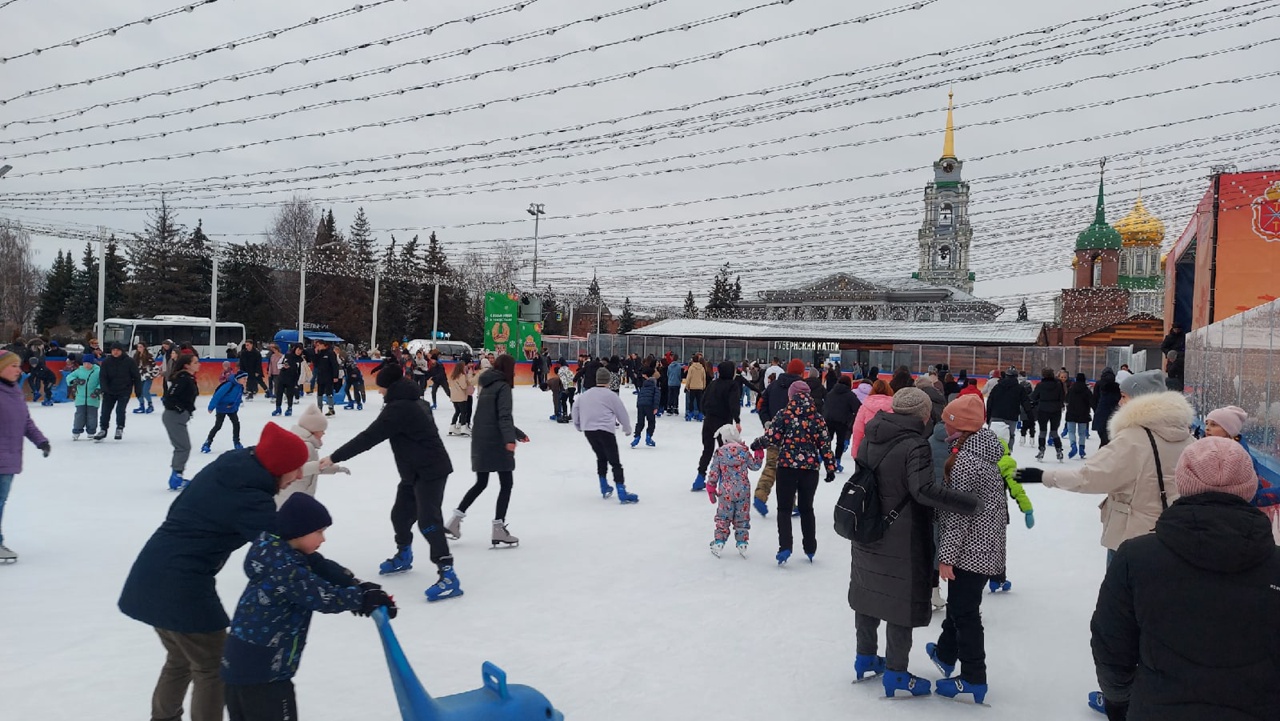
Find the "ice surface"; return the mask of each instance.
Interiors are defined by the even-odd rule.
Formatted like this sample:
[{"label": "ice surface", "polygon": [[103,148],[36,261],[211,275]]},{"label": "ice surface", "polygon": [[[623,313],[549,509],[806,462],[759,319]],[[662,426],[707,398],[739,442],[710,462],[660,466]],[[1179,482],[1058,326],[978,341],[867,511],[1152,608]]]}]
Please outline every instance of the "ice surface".
[{"label": "ice surface", "polygon": [[[428,691],[439,696],[479,687],[481,662],[489,659],[507,671],[510,682],[535,686],[571,719],[630,721],[721,718],[761,720],[882,718],[1101,719],[1084,705],[1087,692],[1095,688],[1087,629],[1104,565],[1096,498],[1029,486],[1038,524],[1028,532],[1014,505],[1008,552],[1013,592],[984,598],[990,689],[985,709],[936,697],[885,703],[879,682],[851,685],[854,650],[853,615],[846,602],[850,551],[832,529],[830,510],[840,483],[822,484],[818,494],[819,548],[814,565],[801,558],[777,567],[775,518],[753,518],[750,558],[709,553],[714,510],[704,492],[690,493],[699,453],[699,425],[668,417],[658,419],[657,448],[629,448],[618,435],[629,486],[642,500],[631,507],[600,498],[589,444],[571,426],[551,423],[549,396],[523,385],[515,394],[516,420],[533,442],[519,446],[508,528],[522,540],[519,548],[490,550],[489,533],[497,480],[472,508],[454,552],[465,597],[428,606],[421,593],[436,578],[422,542],[414,571],[381,580],[402,608],[393,626]],[[129,567],[175,497],[166,488],[170,450],[159,415],[129,415],[124,441],[71,442],[72,407],[29,407],[54,448],[48,460],[28,444],[24,472],[16,478],[4,519],[6,541],[22,558],[0,572],[0,718],[11,719],[123,720],[148,718],[150,694],[164,656],[153,630],[120,614],[115,604]],[[316,614],[297,682],[301,716],[308,721],[400,718],[374,625],[370,619]],[[348,463],[354,475],[321,478],[319,493],[335,519],[322,552],[366,578],[377,578],[378,563],[395,552],[388,516],[397,481],[390,449],[384,445]],[[445,437],[455,468],[446,495],[446,515],[470,485],[469,438]],[[333,449],[371,422],[381,401],[372,395],[364,412],[340,410],[331,423],[325,446]],[[923,649],[939,633],[941,612],[930,628],[916,630],[910,670],[930,680],[938,678]],[[243,588],[242,549],[217,578],[221,598],[230,611]],[[260,398],[242,408],[245,444],[253,443],[271,411]],[[201,412],[191,422],[197,450],[214,418]],[[744,438],[760,432],[758,417],[744,414]],[[231,448],[229,423],[214,444],[215,453]],[[444,431],[452,413],[443,399],[435,418]],[[215,458],[195,452],[188,476]],[[1033,448],[1014,447],[1020,464],[1032,461]]]}]

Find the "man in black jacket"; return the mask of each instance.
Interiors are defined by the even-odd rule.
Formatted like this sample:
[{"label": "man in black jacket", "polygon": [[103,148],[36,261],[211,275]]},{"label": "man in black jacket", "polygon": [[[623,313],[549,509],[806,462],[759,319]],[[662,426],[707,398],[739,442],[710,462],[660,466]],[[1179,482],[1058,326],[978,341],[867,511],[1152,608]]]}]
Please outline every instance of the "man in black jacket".
[{"label": "man in black jacket", "polygon": [[245,340],[243,347],[238,356],[239,370],[247,374],[245,400],[253,399],[262,380],[263,374],[263,359],[253,340]]},{"label": "man in black jacket", "polygon": [[403,377],[402,368],[390,358],[381,365],[376,376],[376,384],[386,390],[383,410],[369,427],[320,462],[321,470],[354,457],[389,439],[400,479],[391,515],[397,549],[397,554],[382,564],[381,574],[398,573],[412,569],[413,525],[416,521],[430,548],[430,559],[439,568],[439,581],[424,591],[428,601],[436,601],[464,595],[453,567],[453,560],[445,534],[442,508],[444,491],[453,466],[435,424],[430,404],[422,397],[417,384]]},{"label": "man in black jacket", "polygon": [[705,489],[705,475],[712,456],[717,446],[716,432],[720,427],[730,423],[740,427],[741,390],[742,379],[736,375],[736,365],[731,361],[723,361],[717,367],[718,377],[709,384],[703,393],[700,406],[703,414],[702,434],[703,450],[699,460],[697,475],[690,491],[697,492]]},{"label": "man in black jacket", "polygon": [[[1007,441],[1009,448],[1013,447],[1019,417],[1025,410],[1030,412],[1030,394],[1019,382],[1016,370],[1011,369],[1012,373],[1007,371],[993,385],[988,396],[986,412],[987,420],[996,434]],[[1004,424],[1006,428],[1003,432],[995,427],[997,423]]]},{"label": "man in black jacket", "polygon": [[118,440],[122,439],[128,401],[140,382],[140,374],[136,363],[124,354],[122,345],[114,342],[107,357],[102,360],[100,367],[101,406],[99,431],[94,437],[95,442],[106,438],[109,428],[111,411],[114,406],[117,426],[114,438]]},{"label": "man in black jacket", "polygon": [[851,388],[851,380],[842,374],[827,395],[822,412],[831,434],[833,443],[833,451],[836,462],[837,472],[843,472],[843,467],[841,461],[845,448],[851,437],[853,423],[861,404]]},{"label": "man in black jacket", "polygon": [[335,415],[334,402],[335,391],[340,383],[340,364],[335,353],[328,342],[318,340],[314,342],[313,369],[313,378],[316,384],[316,398],[318,407],[323,408],[327,399],[328,409],[324,415],[329,416]]},{"label": "man in black jacket", "polygon": [[1181,497],[1160,515],[1155,532],[1122,543],[1106,572],[1092,620],[1092,649],[1103,699],[1091,694],[1090,706],[1101,706],[1111,721],[1221,721],[1272,720],[1280,718],[1280,656],[1275,645],[1280,637],[1280,558],[1267,517],[1249,504],[1259,485],[1250,456],[1237,441],[1210,436],[1192,444],[1180,456],[1174,476]]}]

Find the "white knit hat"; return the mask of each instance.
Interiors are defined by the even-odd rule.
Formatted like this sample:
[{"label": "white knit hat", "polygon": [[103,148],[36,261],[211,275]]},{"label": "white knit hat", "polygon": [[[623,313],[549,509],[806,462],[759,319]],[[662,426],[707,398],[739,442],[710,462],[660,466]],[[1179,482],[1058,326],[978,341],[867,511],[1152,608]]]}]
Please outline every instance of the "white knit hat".
[{"label": "white knit hat", "polygon": [[715,434],[724,443],[741,443],[741,437],[739,432],[734,424],[725,424],[718,429]]},{"label": "white knit hat", "polygon": [[298,420],[297,425],[312,433],[323,432],[327,430],[328,420],[321,411],[318,406],[308,404]]}]

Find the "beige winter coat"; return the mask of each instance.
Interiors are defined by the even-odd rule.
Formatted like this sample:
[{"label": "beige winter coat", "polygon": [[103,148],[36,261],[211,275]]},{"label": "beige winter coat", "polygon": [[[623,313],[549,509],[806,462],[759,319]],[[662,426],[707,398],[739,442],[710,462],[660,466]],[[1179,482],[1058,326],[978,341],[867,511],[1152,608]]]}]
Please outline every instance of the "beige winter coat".
[{"label": "beige winter coat", "polygon": [[450,401],[455,403],[464,402],[471,396],[475,386],[475,378],[469,371],[465,371],[457,377],[450,377],[448,384],[450,395]]},{"label": "beige winter coat", "polygon": [[309,453],[309,461],[302,466],[302,477],[287,486],[276,494],[276,502],[277,508],[281,507],[290,495],[301,492],[315,497],[318,483],[318,475],[322,474],[327,475],[342,473],[350,474],[350,469],[336,464],[322,471],[319,468],[319,449],[322,444],[321,440],[314,437],[311,432],[299,425],[295,425],[289,430],[306,442]]},{"label": "beige winter coat", "polygon": [[[1179,497],[1175,481],[1175,469],[1181,453],[1193,442],[1189,427],[1193,419],[1193,408],[1179,392],[1161,392],[1132,398],[1113,414],[1108,424],[1111,440],[1081,466],[1067,469],[1046,468],[1043,475],[1043,485],[1081,493],[1108,495],[1100,506],[1103,526],[1102,545],[1113,551],[1126,540],[1152,532],[1163,509]],[[1167,502],[1162,506],[1154,453],[1144,428],[1151,430],[1158,449]]]},{"label": "beige winter coat", "polygon": [[707,386],[707,375],[705,367],[699,362],[694,362],[689,365],[686,378],[686,386],[687,390],[704,390]]}]

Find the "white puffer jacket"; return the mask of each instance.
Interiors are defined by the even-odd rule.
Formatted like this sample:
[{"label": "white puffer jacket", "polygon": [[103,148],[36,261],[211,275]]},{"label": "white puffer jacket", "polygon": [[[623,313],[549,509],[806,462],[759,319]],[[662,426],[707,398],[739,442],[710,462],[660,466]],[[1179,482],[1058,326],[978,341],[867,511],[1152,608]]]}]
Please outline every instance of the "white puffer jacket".
[{"label": "white puffer jacket", "polygon": [[[1069,469],[1044,469],[1043,485],[1080,493],[1108,495],[1100,505],[1103,526],[1102,545],[1114,551],[1126,540],[1152,532],[1163,509],[1179,497],[1175,479],[1175,469],[1182,451],[1193,442],[1189,427],[1193,419],[1193,408],[1181,393],[1159,392],[1134,398],[1126,402],[1114,413],[1109,422],[1110,442],[1087,459],[1083,466]],[[1146,430],[1150,430],[1157,449],[1164,481],[1165,500],[1162,505],[1155,456]]]}]

